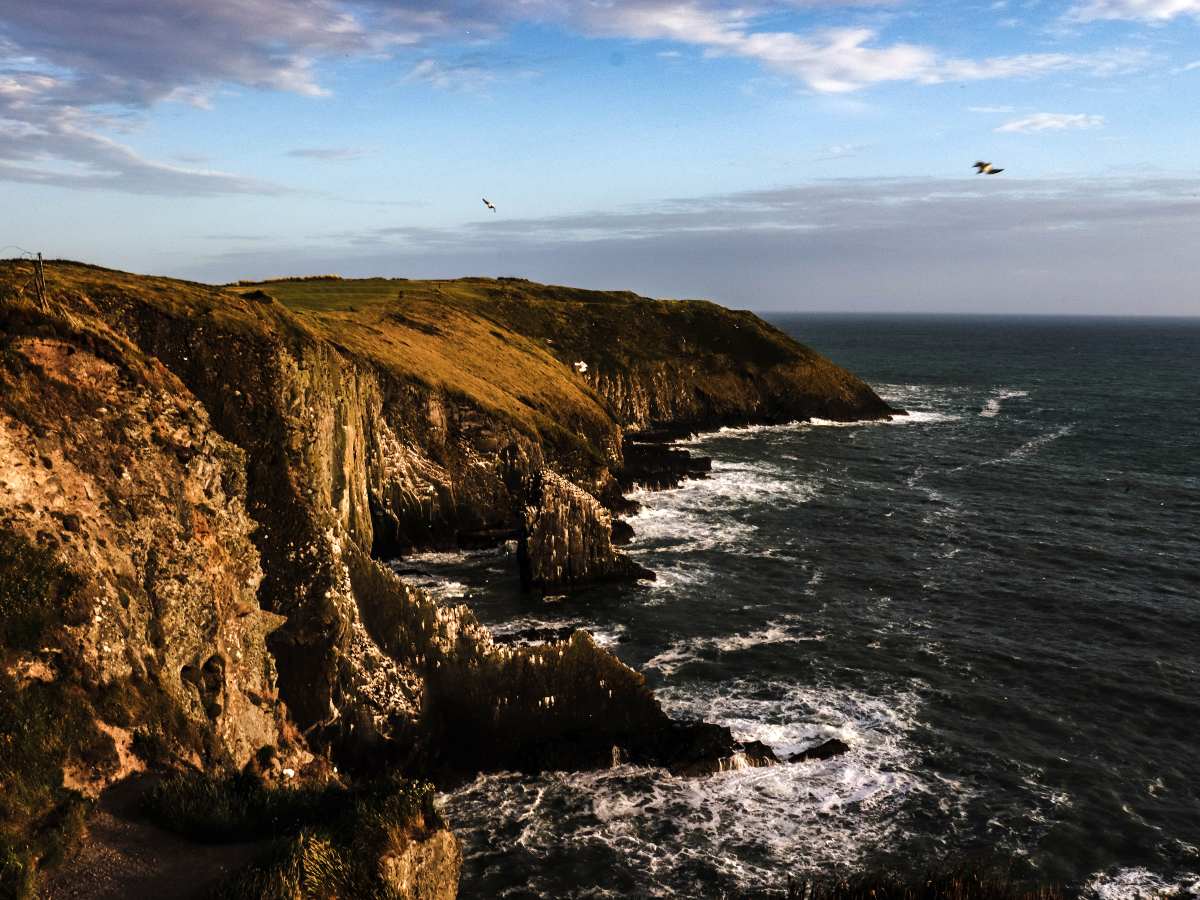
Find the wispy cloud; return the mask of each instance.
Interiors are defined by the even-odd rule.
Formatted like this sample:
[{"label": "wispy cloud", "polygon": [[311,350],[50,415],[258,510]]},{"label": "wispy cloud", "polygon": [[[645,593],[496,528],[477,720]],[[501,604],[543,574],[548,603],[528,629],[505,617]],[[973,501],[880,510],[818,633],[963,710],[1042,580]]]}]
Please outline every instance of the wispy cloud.
[{"label": "wispy cloud", "polygon": [[992,114],[1012,113],[1015,107],[1009,106],[970,106],[966,108],[971,113]]},{"label": "wispy cloud", "polygon": [[814,160],[819,161],[825,161],[850,158],[856,157],[871,146],[866,143],[839,143],[829,145],[821,150]]},{"label": "wispy cloud", "polygon": [[1056,113],[1042,112],[1003,124],[994,130],[1001,133],[1033,133],[1050,130],[1090,129],[1103,126],[1106,118],[1100,115],[1077,113]]},{"label": "wispy cloud", "polygon": [[1072,21],[1085,22],[1100,20],[1138,20],[1154,22],[1163,22],[1185,15],[1200,17],[1200,0],[1089,0],[1078,4],[1068,11],[1067,18]]},{"label": "wispy cloud", "polygon": [[360,148],[346,147],[313,147],[309,148],[298,148],[287,151],[287,155],[291,157],[324,161],[348,161],[358,159],[367,155],[368,151]]}]

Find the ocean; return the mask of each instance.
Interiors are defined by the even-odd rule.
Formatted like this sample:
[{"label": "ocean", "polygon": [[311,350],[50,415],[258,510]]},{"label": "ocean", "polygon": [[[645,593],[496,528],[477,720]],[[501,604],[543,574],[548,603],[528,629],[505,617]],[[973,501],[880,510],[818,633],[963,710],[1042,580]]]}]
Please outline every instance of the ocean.
[{"label": "ocean", "polygon": [[469,605],[500,633],[539,625],[584,627],[647,678],[670,713],[719,722],[786,755],[836,736],[852,749],[836,759],[688,779],[628,766],[591,773],[485,776],[442,798],[464,846],[463,897],[601,897],[762,895],[785,886],[789,875],[855,871],[896,863],[1000,856],[1088,897],[1200,895],[1200,346],[1200,320],[795,315],[771,317],[775,324],[864,378],[909,416],[884,424],[815,423],[725,430],[686,442],[714,462],[712,476],[666,492],[640,493],[633,555],[660,576],[654,584],[588,589],[555,606],[532,601],[516,590],[514,562],[494,553],[417,557],[428,585]]}]

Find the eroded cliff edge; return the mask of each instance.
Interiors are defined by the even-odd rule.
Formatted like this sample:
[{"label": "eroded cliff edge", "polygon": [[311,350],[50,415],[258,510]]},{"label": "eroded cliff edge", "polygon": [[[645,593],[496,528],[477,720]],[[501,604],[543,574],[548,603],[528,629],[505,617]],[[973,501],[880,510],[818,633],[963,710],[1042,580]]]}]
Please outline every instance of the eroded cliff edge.
[{"label": "eroded cliff edge", "polygon": [[[561,643],[521,649],[498,646],[465,608],[447,608],[401,582],[378,561],[409,549],[517,539],[526,581],[555,591],[583,581],[640,574],[612,544],[611,511],[621,506],[621,484],[638,476],[623,436],[631,430],[885,416],[891,411],[864,383],[756,318],[717,306],[482,279],[447,282],[304,280],[220,288],[65,263],[47,265],[48,306],[19,293],[27,277],[19,263],[0,263],[0,602],[6,603],[0,679],[12,716],[70,717],[73,726],[46,757],[36,791],[3,811],[10,852],[36,862],[38,841],[76,802],[157,757],[212,770],[270,758],[269,778],[330,757],[355,772],[389,768],[444,778],[488,769],[602,766],[616,755],[698,772],[737,749],[724,730],[669,722],[637,674],[581,634]],[[0,745],[7,773],[34,749],[14,733]]]}]

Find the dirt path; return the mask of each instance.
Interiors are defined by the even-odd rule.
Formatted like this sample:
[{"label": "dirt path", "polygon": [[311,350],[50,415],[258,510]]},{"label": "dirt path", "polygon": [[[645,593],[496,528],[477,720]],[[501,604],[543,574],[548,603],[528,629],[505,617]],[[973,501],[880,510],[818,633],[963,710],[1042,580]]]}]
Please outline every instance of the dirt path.
[{"label": "dirt path", "polygon": [[224,878],[251,862],[268,847],[269,842],[212,845],[195,843],[150,824],[138,812],[138,800],[149,784],[144,778],[133,778],[112,787],[102,796],[89,823],[88,833],[80,850],[47,881],[43,895],[48,900],[141,900],[165,900],[201,898]]}]

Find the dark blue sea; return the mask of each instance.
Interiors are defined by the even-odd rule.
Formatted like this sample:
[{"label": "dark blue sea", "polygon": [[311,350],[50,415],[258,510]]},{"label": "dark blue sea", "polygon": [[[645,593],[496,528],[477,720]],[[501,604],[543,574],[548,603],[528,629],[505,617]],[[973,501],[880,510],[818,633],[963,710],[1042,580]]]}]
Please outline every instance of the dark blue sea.
[{"label": "dark blue sea", "polygon": [[712,477],[661,493],[641,493],[633,554],[660,575],[653,585],[592,589],[554,606],[531,601],[515,590],[513,561],[494,555],[419,558],[435,588],[465,601],[500,633],[540,623],[584,627],[647,677],[670,712],[728,724],[741,738],[762,740],[784,755],[838,736],[852,751],[833,760],[685,779],[631,767],[580,774],[486,776],[444,798],[448,815],[465,842],[464,897],[711,897],[778,890],[790,875],[998,854],[1087,896],[1113,899],[1200,890],[1200,321],[795,315],[772,317],[775,324],[869,381],[886,400],[912,413],[891,423],[842,426],[822,422],[724,431],[690,440],[693,451],[714,458]]}]

